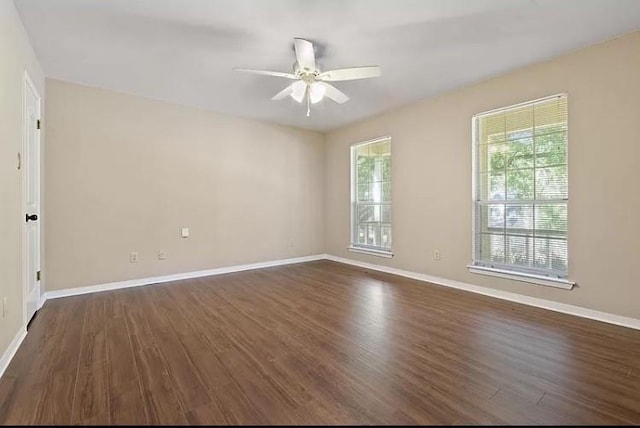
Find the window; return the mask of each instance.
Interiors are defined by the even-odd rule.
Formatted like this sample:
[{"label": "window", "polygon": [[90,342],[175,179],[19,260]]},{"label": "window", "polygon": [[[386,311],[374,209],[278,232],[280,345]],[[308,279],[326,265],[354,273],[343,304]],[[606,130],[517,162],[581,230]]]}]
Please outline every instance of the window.
[{"label": "window", "polygon": [[525,276],[562,280],[567,277],[567,219],[568,185],[567,152],[568,140],[567,111],[567,95],[559,95],[477,115],[473,118],[474,140],[474,252],[472,271],[479,273],[473,267],[477,267]]},{"label": "window", "polygon": [[351,191],[352,209],[352,224],[351,251],[361,251],[388,257],[391,257],[392,230],[391,223],[391,141],[389,137],[379,139],[355,145],[351,147],[352,172],[352,187]]}]

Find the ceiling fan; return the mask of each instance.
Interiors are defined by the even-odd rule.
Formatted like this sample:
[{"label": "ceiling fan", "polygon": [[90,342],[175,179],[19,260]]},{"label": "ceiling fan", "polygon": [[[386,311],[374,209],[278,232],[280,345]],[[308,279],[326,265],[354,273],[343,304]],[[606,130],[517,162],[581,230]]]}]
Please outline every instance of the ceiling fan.
[{"label": "ceiling fan", "polygon": [[297,80],[271,98],[271,100],[281,100],[289,96],[301,104],[306,98],[307,108],[307,116],[310,116],[310,106],[320,101],[326,97],[340,104],[347,102],[350,98],[334,86],[326,82],[332,82],[370,78],[380,76],[380,66],[372,66],[355,67],[332,70],[323,72],[317,69],[313,42],[300,38],[294,38],[294,47],[296,59],[293,65],[293,73],[271,71],[241,68],[233,68],[238,71]]}]

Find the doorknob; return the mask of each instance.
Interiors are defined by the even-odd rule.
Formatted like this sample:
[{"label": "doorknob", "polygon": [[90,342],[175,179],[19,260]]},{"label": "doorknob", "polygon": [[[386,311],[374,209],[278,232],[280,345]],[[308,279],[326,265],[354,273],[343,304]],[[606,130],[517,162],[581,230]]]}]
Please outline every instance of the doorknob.
[{"label": "doorknob", "polygon": [[38,219],[38,215],[36,214],[30,214],[32,215],[26,214],[26,222],[33,221],[37,221]]}]

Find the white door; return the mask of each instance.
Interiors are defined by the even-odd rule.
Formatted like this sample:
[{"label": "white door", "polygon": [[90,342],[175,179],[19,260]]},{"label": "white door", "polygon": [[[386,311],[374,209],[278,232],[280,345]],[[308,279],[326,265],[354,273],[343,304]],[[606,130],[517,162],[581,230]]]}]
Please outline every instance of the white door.
[{"label": "white door", "polygon": [[24,84],[23,147],[22,161],[23,167],[23,194],[25,211],[21,220],[25,222],[24,243],[25,249],[24,253],[25,279],[26,323],[29,322],[39,307],[40,295],[40,172],[40,96],[26,73],[25,74]]}]

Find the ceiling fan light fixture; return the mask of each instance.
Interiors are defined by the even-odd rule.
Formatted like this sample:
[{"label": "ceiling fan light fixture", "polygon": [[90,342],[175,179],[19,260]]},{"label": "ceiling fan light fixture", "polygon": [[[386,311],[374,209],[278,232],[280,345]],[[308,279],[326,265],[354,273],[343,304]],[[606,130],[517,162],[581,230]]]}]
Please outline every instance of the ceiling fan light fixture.
[{"label": "ceiling fan light fixture", "polygon": [[310,86],[310,100],[312,104],[315,104],[321,101],[325,95],[326,89],[323,85],[322,85],[315,82]]},{"label": "ceiling fan light fixture", "polygon": [[291,97],[298,102],[301,103],[304,98],[306,91],[306,83],[303,81],[296,81],[292,86],[292,88]]}]

